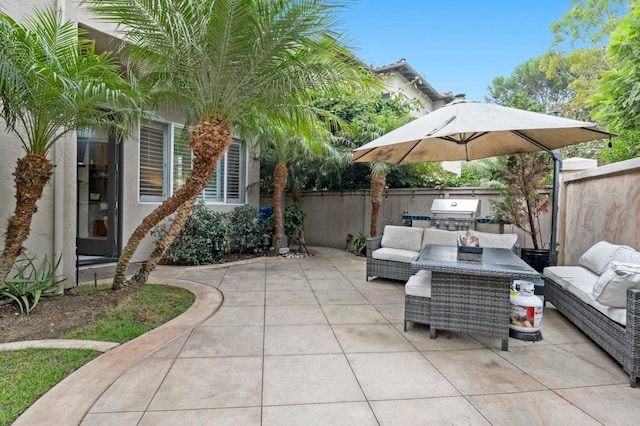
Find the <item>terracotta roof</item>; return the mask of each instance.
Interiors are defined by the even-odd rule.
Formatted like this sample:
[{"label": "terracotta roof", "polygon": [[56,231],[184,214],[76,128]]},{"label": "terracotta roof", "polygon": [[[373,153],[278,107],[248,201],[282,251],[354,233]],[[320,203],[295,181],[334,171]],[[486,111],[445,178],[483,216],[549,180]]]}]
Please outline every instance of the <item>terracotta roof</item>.
[{"label": "terracotta roof", "polygon": [[426,82],[425,78],[418,73],[413,67],[407,63],[406,59],[402,58],[401,59],[393,63],[374,68],[373,71],[378,74],[380,73],[395,72],[400,73],[407,81],[415,82],[417,88],[430,98],[433,101],[443,100],[446,102],[451,102],[454,98],[452,92],[438,93],[431,85]]}]

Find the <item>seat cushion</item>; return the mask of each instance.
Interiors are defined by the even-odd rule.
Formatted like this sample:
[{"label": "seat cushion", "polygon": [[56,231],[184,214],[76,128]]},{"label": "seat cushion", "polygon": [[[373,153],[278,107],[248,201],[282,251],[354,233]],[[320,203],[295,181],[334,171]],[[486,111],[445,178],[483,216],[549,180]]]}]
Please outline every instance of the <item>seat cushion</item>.
[{"label": "seat cushion", "polygon": [[626,308],[627,304],[627,290],[631,288],[640,289],[640,264],[628,264],[615,261],[611,261],[608,267],[598,279],[593,288],[593,295],[596,301],[606,306],[618,308]]},{"label": "seat cushion", "polygon": [[590,270],[580,266],[553,266],[544,268],[543,272],[543,276],[552,280],[560,286],[565,289],[572,283],[581,282],[587,283],[588,287],[590,284],[590,293],[599,277]]},{"label": "seat cushion", "polygon": [[458,238],[462,235],[462,231],[452,231],[442,230],[434,228],[424,228],[424,236],[422,242],[422,247],[431,244],[454,246],[458,245],[457,244]]},{"label": "seat cushion", "polygon": [[481,247],[504,248],[509,249],[513,249],[518,240],[518,236],[515,234],[499,234],[489,233],[474,231],[470,231],[472,235],[478,237],[479,244]]},{"label": "seat cushion", "polygon": [[384,229],[383,236],[381,242],[381,247],[408,250],[412,250],[416,252],[420,252],[423,235],[423,229],[403,226],[399,226],[387,225]]},{"label": "seat cushion", "polygon": [[416,275],[412,275],[409,279],[405,285],[405,291],[406,295],[420,297],[431,298],[431,271],[419,271]]},{"label": "seat cushion", "polygon": [[614,257],[618,251],[632,249],[627,246],[617,245],[604,241],[600,241],[591,247],[579,258],[578,263],[599,275],[603,273],[607,267],[608,263],[614,259]]},{"label": "seat cushion", "polygon": [[382,260],[393,261],[407,263],[412,263],[418,255],[417,251],[393,248],[384,247],[373,251],[372,256],[373,259]]},{"label": "seat cushion", "polygon": [[592,293],[589,297],[589,301],[588,304],[612,320],[624,326],[626,325],[627,312],[626,308],[617,308],[604,305],[597,302]]}]

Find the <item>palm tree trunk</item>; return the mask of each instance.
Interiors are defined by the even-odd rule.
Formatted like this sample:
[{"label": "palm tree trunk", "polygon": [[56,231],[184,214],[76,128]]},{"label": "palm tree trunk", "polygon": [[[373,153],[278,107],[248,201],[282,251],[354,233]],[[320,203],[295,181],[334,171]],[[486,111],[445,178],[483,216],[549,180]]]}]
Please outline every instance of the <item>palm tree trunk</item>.
[{"label": "palm tree trunk", "polygon": [[230,124],[225,120],[218,118],[214,120],[202,120],[191,130],[190,139],[190,146],[194,155],[191,173],[185,184],[144,219],[131,235],[119,259],[116,269],[112,289],[118,289],[126,285],[125,273],[136,250],[143,238],[162,220],[174,212],[182,205],[192,198],[198,195],[206,186],[218,161],[225,153],[232,141]]},{"label": "palm tree trunk", "polygon": [[283,213],[281,208],[282,204],[282,199],[288,176],[288,172],[285,162],[279,161],[276,165],[274,172],[273,204],[274,230],[275,228],[274,245],[276,254],[279,253],[281,239],[284,234],[284,226],[282,218]]},{"label": "palm tree trunk", "polygon": [[37,210],[37,202],[41,197],[45,186],[50,180],[53,173],[53,164],[45,156],[29,154],[17,161],[16,169],[13,174],[16,187],[16,204],[13,216],[9,220],[6,231],[4,248],[0,258],[0,282],[4,281],[9,274],[17,257],[24,251],[23,245],[29,235],[32,219]]},{"label": "palm tree trunk", "polygon": [[378,231],[377,226],[380,207],[382,200],[383,193],[386,182],[386,172],[378,172],[371,175],[371,203],[372,207],[370,221],[370,236],[374,237],[378,235]]},{"label": "palm tree trunk", "polygon": [[138,272],[130,279],[130,285],[143,285],[147,283],[150,274],[156,267],[158,263],[162,258],[168,248],[179,234],[194,206],[197,196],[189,200],[179,208],[171,226],[162,239],[156,243],[156,247],[147,260],[142,265]]}]

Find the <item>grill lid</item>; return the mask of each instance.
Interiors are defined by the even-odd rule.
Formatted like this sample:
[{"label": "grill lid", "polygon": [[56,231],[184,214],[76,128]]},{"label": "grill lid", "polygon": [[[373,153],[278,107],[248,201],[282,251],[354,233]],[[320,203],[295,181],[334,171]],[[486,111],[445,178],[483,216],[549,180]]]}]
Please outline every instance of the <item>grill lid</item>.
[{"label": "grill lid", "polygon": [[432,214],[437,218],[471,219],[476,217],[479,204],[479,199],[445,199],[441,198],[434,200],[431,209]]}]

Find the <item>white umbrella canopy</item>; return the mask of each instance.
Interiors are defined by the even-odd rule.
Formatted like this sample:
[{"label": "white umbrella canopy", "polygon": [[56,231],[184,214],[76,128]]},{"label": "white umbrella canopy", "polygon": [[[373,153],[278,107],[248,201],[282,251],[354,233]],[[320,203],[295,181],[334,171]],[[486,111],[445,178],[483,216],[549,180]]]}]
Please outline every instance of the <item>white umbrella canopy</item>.
[{"label": "white umbrella canopy", "polygon": [[614,135],[600,129],[593,123],[586,122],[496,105],[456,99],[452,102],[436,110],[374,140],[353,151],[353,162],[380,162],[394,164],[401,164],[434,161],[457,160],[470,160],[524,152],[549,151],[573,144],[609,137]]}]

